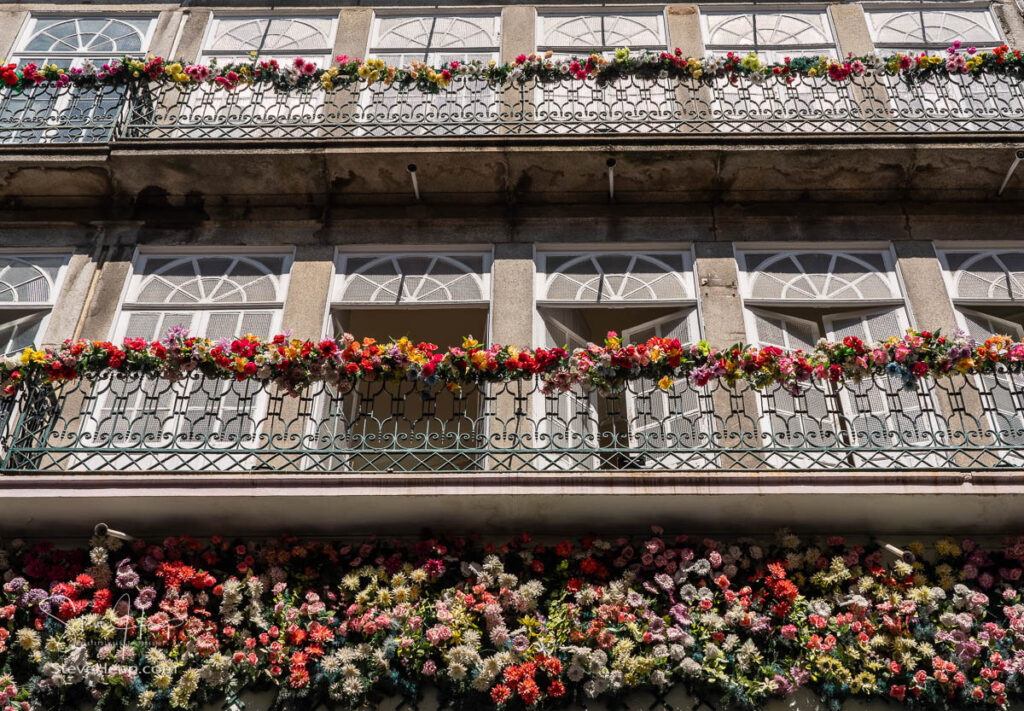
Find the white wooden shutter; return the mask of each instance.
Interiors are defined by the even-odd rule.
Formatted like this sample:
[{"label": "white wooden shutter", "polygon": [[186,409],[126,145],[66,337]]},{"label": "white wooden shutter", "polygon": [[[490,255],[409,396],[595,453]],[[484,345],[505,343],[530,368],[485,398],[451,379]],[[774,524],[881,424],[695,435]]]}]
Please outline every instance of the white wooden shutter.
[{"label": "white wooden shutter", "polygon": [[[997,431],[1000,442],[1018,445],[1024,444],[1024,374],[1019,373],[1000,372],[978,376],[979,386],[983,394],[983,407],[988,413],[993,429]],[[969,309],[959,309],[960,316],[970,335],[980,344],[993,335],[1007,335],[1019,341],[1024,337],[1024,331],[1019,324]]]},{"label": "white wooden shutter", "polygon": [[[816,446],[836,444],[836,423],[828,405],[829,398],[833,396],[828,384],[809,383],[802,386],[801,395],[795,395],[780,386],[772,386],[761,391],[760,398],[762,411],[775,446],[793,447]],[[808,354],[812,353],[819,336],[818,326],[813,322],[786,315],[760,310],[752,310],[757,345],[778,347],[786,351],[802,350]]]},{"label": "white wooden shutter", "polygon": [[[176,402],[186,402],[186,381],[173,382],[162,379],[126,380],[112,378],[103,382],[98,396],[97,421],[92,430],[97,438],[93,444],[100,446],[122,446],[130,448],[142,445],[155,446],[159,442],[174,435],[177,429],[175,416]],[[125,338],[142,338],[150,341],[160,338],[171,326],[180,326],[194,330],[197,313],[185,311],[132,311],[121,313],[117,342]]]},{"label": "white wooden shutter", "polygon": [[[852,443],[866,462],[884,466],[893,464],[899,450],[908,445],[921,447],[936,443],[937,431],[936,424],[929,415],[933,408],[924,406],[930,398],[927,380],[919,380],[916,391],[905,388],[901,379],[895,376],[877,376],[858,383],[846,383],[841,391],[844,413],[849,426]],[[823,317],[829,339],[839,341],[848,336],[857,336],[867,345],[905,332],[909,323],[903,307],[894,307],[871,312],[831,314]],[[873,455],[871,449],[889,449],[888,453]]]},{"label": "white wooden shutter", "polygon": [[[567,392],[544,395],[537,405],[540,409],[539,415],[537,445],[542,448],[573,448],[596,447],[598,443],[597,432],[598,419],[595,392],[584,392],[577,387]],[[544,328],[544,348],[563,347],[570,350],[587,346],[589,339],[584,335],[589,330],[584,317],[578,309],[562,308],[547,308],[540,310]],[[592,467],[597,459],[589,457],[581,459],[579,454],[573,455],[543,457],[542,468],[571,468]]]},{"label": "white wooden shutter", "polygon": [[[658,454],[657,460],[645,461],[645,466],[677,468],[689,459],[683,450],[696,447],[710,435],[710,422],[702,415],[698,392],[687,382],[678,382],[668,391],[662,391],[655,379],[643,378],[629,383],[627,394],[627,415],[632,445],[642,451],[648,448],[678,450],[679,454]],[[685,345],[694,341],[692,309],[650,321],[623,331],[623,339],[625,343],[642,344],[654,337],[677,338]]]}]

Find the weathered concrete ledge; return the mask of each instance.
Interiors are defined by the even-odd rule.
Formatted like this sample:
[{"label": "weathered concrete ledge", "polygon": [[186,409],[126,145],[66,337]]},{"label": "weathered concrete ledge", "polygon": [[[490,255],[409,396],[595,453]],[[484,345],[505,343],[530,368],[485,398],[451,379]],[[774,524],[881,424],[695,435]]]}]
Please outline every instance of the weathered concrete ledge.
[{"label": "weathered concrete ledge", "polygon": [[1024,502],[1024,472],[934,472],[752,473],[702,471],[673,473],[606,473],[352,474],[252,473],[190,474],[97,472],[90,474],[0,475],[0,535],[78,535],[99,520],[146,535],[177,531],[208,534],[230,529],[241,534],[269,534],[283,530],[304,534],[416,533],[424,528],[472,530],[490,533],[519,531],[558,532],[562,530],[642,530],[652,522],[713,533],[761,532],[787,526],[812,531],[867,531],[873,533],[913,534],[926,532],[996,534],[1019,529]]},{"label": "weathered concrete ledge", "polygon": [[[617,136],[483,139],[468,138],[327,142],[242,141],[137,143],[121,142],[111,146],[6,146],[0,149],[0,211],[15,214],[56,205],[64,209],[91,206],[105,215],[130,218],[142,211],[174,207],[205,216],[230,206],[262,209],[317,205],[409,204],[414,201],[407,165],[416,164],[423,205],[448,205],[454,200],[470,205],[608,204],[607,160],[615,158],[615,203],[632,204],[783,201],[994,200],[1024,136],[997,134],[897,136],[867,135],[801,136]],[[1024,199],[1024,170],[1011,177],[1000,202]]]}]

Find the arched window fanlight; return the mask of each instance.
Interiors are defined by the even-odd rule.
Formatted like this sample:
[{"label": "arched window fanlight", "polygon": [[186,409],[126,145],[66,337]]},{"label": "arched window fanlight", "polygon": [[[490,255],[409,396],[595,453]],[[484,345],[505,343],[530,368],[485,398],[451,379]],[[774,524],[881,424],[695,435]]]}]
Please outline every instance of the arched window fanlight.
[{"label": "arched window fanlight", "polygon": [[339,259],[335,303],[346,305],[366,305],[444,303],[487,303],[489,299],[485,255],[405,254],[379,256],[345,255]]},{"label": "arched window fanlight", "polygon": [[745,253],[742,259],[746,275],[744,295],[747,299],[795,301],[843,301],[900,299],[900,291],[893,271],[882,253],[836,252]]}]

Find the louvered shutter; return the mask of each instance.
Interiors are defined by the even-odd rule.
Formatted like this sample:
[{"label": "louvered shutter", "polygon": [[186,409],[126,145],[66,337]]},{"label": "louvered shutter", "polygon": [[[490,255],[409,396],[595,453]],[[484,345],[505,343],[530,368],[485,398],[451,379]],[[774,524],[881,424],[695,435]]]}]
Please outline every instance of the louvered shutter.
[{"label": "louvered shutter", "polygon": [[[90,434],[84,434],[85,442],[97,446],[111,446],[136,447],[141,445],[154,446],[176,434],[176,405],[183,405],[186,400],[187,381],[173,382],[161,378],[129,379],[111,378],[97,382],[100,390],[96,394],[98,402],[96,421],[88,424],[94,440],[89,439]],[[118,329],[124,338],[143,338],[149,341],[157,339],[173,325],[193,329],[197,314],[183,311],[135,311],[121,314],[123,326]]]},{"label": "louvered shutter", "polygon": [[[251,444],[258,423],[253,414],[264,409],[256,405],[264,399],[264,388],[249,378],[243,381],[203,379],[194,382],[184,404],[183,421],[180,428],[182,436],[196,445],[230,446]],[[231,339],[250,334],[264,340],[269,339],[274,315],[272,311],[225,310],[205,313],[201,320],[205,320],[205,335],[215,342],[221,339]]]},{"label": "louvered shutter", "polygon": [[[796,395],[779,386],[772,386],[761,391],[760,396],[762,411],[773,439],[773,446],[791,447],[835,445],[835,423],[829,407],[829,398],[833,397],[828,384],[808,383],[801,386],[801,393]],[[801,350],[809,354],[813,352],[818,336],[818,326],[812,322],[772,312],[757,310],[752,312],[756,331],[756,342],[761,347],[774,346],[787,351]]]},{"label": "louvered shutter", "polygon": [[[690,459],[684,451],[698,446],[710,433],[710,422],[701,412],[698,391],[686,381],[677,382],[669,391],[662,391],[655,379],[643,378],[629,384],[627,392],[627,413],[632,444],[642,452],[648,449],[676,450],[676,453],[662,453],[643,459],[646,467],[677,468]],[[623,331],[623,342],[635,344],[645,343],[652,337],[677,338],[685,345],[693,342],[695,334],[691,332],[691,313],[689,311],[654,320]]]},{"label": "louvered shutter", "polygon": [[[566,392],[542,396],[540,417],[537,446],[546,449],[569,449],[592,448],[597,446],[597,429],[598,423],[595,392],[584,393],[578,387]],[[587,346],[589,339],[584,335],[588,330],[584,317],[578,309],[558,308],[546,308],[541,311],[544,328],[544,347],[564,347],[570,350]],[[579,454],[562,456],[554,455],[542,457],[542,468],[564,469],[577,468],[592,468],[597,460],[592,457],[580,458]]]},{"label": "louvered shutter", "polygon": [[[980,375],[978,379],[983,396],[983,406],[991,419],[993,428],[998,434],[999,442],[1019,446],[1024,444],[1024,374],[1004,372]],[[968,333],[980,344],[993,335],[1008,335],[1019,342],[1024,334],[1020,325],[997,317],[962,308],[960,312],[967,327]]]},{"label": "louvered shutter", "polygon": [[[841,391],[844,413],[858,460],[884,467],[895,464],[900,450],[908,446],[923,447],[938,443],[935,424],[928,414],[933,408],[924,406],[930,399],[927,380],[918,381],[917,390],[906,389],[898,376],[877,376],[858,383],[847,383]],[[902,306],[868,313],[828,315],[824,317],[829,339],[839,341],[848,336],[857,336],[867,345],[906,331],[908,320]],[[872,454],[873,449],[889,451]]]}]

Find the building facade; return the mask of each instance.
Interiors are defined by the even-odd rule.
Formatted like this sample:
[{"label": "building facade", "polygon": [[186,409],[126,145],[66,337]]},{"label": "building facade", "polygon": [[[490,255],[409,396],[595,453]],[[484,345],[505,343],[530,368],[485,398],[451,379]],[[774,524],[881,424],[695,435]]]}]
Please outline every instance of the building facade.
[{"label": "building facade", "polygon": [[[1024,78],[1017,70],[961,68],[984,51],[1018,67],[1012,48],[1024,46],[1024,18],[1015,2],[916,2],[621,4],[218,3],[0,3],[0,52],[19,73],[0,94],[0,348],[30,380],[4,401],[0,517],[3,537],[87,537],[98,521],[139,536],[408,535],[430,526],[494,536],[526,530],[539,535],[635,533],[654,523],[706,535],[765,535],[782,527],[863,537],[1014,533],[1020,522],[1024,381],[1008,345],[1024,338],[1024,238],[1019,231],[1024,182]],[[509,372],[553,349],[586,349],[611,337],[630,345],[675,338],[686,347],[682,377],[666,377],[642,355],[624,366],[599,361],[564,387],[544,377],[431,376],[429,343],[473,352],[473,342],[505,345],[491,372]],[[192,365],[170,378],[140,367],[123,378],[107,360],[50,381],[31,356],[80,339],[120,345],[140,338],[146,351],[184,329],[220,348],[218,371]],[[425,356],[408,377],[408,355],[364,351],[351,382],[315,368],[285,388],[273,359],[230,344],[247,333],[264,343],[281,333],[316,344],[368,338]],[[869,361],[873,347],[908,330],[970,344],[953,367]],[[864,344],[832,378],[826,368],[799,380],[779,364],[739,364],[747,345],[812,354],[822,342]],[[223,68],[280,66],[273,82]],[[28,64],[62,70],[39,82],[20,78]],[[383,61],[336,75],[320,72],[369,56]],[[667,53],[653,72],[642,68],[643,55]],[[929,70],[916,59],[922,53],[943,58]]]}]

